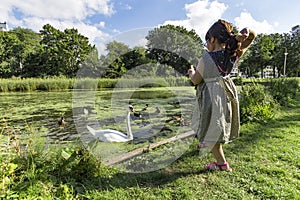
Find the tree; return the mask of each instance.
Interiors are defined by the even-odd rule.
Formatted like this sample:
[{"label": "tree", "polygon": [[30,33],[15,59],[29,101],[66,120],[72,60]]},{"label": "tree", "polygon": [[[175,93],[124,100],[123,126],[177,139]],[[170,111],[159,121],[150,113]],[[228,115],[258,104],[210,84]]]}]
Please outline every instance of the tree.
[{"label": "tree", "polygon": [[165,25],[150,31],[146,37],[148,41],[147,45],[148,51],[148,57],[153,60],[161,64],[165,64],[173,67],[177,71],[182,74],[186,74],[187,70],[188,70],[190,65],[197,65],[200,56],[203,52],[202,41],[200,37],[196,34],[194,30],[189,31],[181,26]]},{"label": "tree", "polygon": [[271,34],[269,35],[274,44],[274,48],[272,52],[272,57],[270,61],[270,65],[273,66],[273,75],[275,78],[275,70],[278,69],[278,75],[280,75],[281,70],[282,72],[283,66],[282,68],[284,61],[284,54],[285,48],[283,44],[284,44],[284,38],[282,34],[281,34],[275,33],[277,34]]},{"label": "tree", "polygon": [[86,57],[96,46],[91,46],[88,42],[88,38],[84,36],[80,35],[76,29],[65,29],[64,32],[58,30],[51,26],[52,25],[46,24],[40,32],[43,38],[41,42],[43,46],[44,51],[43,52],[42,58],[45,59],[44,69],[43,71],[47,70],[47,75],[54,76],[59,76],[63,75],[69,77],[75,77],[78,70],[80,66]]},{"label": "tree", "polygon": [[[11,32],[17,36],[20,42],[19,46],[19,50],[17,55],[17,59],[18,61],[17,66],[20,70],[18,74],[15,74],[15,77],[19,75],[23,77],[31,77],[37,69],[36,69],[32,67],[37,65],[38,64],[34,62],[37,61],[37,57],[39,57],[40,49],[41,51],[41,46],[40,44],[41,38],[39,34],[35,32],[30,29],[26,29],[18,27],[18,28],[12,30]],[[38,62],[39,65],[42,62]]]},{"label": "tree", "polygon": [[258,72],[261,71],[261,73],[263,73],[263,69],[269,65],[271,65],[271,60],[273,56],[272,54],[274,50],[274,43],[269,35],[263,34],[259,34],[255,39],[253,43],[249,48],[249,53],[244,55],[243,61],[240,66],[241,70],[246,70],[251,73],[247,75],[252,76]]},{"label": "tree", "polygon": [[131,51],[129,47],[123,43],[115,41],[114,41],[112,42],[111,42],[106,45],[106,49],[109,53],[105,56],[107,57],[102,57],[103,71],[102,77],[115,78],[121,77],[126,71],[125,64],[122,57],[126,54]]},{"label": "tree", "polygon": [[1,46],[0,51],[0,77],[7,78],[13,76],[18,73],[19,69],[19,63],[20,59],[19,55],[21,55],[22,51],[21,47],[21,43],[17,36],[14,34],[10,32],[0,32],[0,42]]},{"label": "tree", "polygon": [[85,59],[83,63],[80,66],[79,72],[77,73],[77,77],[93,77],[97,78],[99,75],[103,73],[100,61],[98,57],[98,52],[96,48],[94,48]]},{"label": "tree", "polygon": [[286,45],[288,54],[287,57],[287,61],[286,68],[287,76],[294,76],[299,77],[300,75],[300,36],[299,32],[295,32],[297,33],[294,33],[285,37],[285,39],[284,44]]}]

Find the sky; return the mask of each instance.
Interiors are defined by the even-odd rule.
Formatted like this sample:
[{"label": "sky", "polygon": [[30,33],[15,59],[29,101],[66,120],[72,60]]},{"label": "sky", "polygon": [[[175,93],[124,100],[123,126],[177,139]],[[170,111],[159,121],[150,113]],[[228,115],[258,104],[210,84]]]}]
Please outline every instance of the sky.
[{"label": "sky", "polygon": [[150,29],[163,25],[170,24],[183,26],[189,30],[194,29],[199,36],[203,39],[206,32],[210,26],[218,19],[223,19],[232,23],[239,29],[246,27],[252,28],[258,33],[289,33],[294,25],[300,25],[300,0],[292,0],[279,1],[271,0],[178,0],[85,0],[1,0],[0,9],[0,22],[7,22],[9,29],[19,27],[32,29],[34,31],[39,32],[45,24],[50,24],[55,28],[63,31],[68,28],[75,28],[83,35],[89,38],[90,43],[96,45],[100,54],[105,54],[105,45],[109,42],[115,40],[127,43],[132,46],[137,45],[144,45],[145,41],[144,37]]}]

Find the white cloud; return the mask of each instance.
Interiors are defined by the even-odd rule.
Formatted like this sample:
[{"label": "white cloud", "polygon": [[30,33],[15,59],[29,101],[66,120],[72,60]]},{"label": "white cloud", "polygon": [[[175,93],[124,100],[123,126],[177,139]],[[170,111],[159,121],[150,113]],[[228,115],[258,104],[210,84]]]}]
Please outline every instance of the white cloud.
[{"label": "white cloud", "polygon": [[117,7],[121,10],[131,10],[134,8],[129,4],[125,3],[121,1],[120,1],[116,4],[119,5],[115,7]]},{"label": "white cloud", "polygon": [[144,36],[143,38],[141,38],[137,41],[136,46],[140,46],[145,47],[148,41]]},{"label": "white cloud", "polygon": [[42,29],[42,25],[49,24],[55,28],[60,30],[62,31],[66,29],[76,28],[80,34],[81,34],[89,38],[89,43],[97,45],[96,42],[103,42],[107,40],[112,37],[109,34],[105,33],[100,30],[95,26],[84,24],[86,23],[80,22],[67,21],[52,20],[37,18],[25,18],[23,22],[23,26],[37,31]]},{"label": "white cloud", "polygon": [[[42,29],[42,25],[49,24],[62,31],[65,29],[76,28],[79,32],[79,33],[89,38],[90,43],[97,45],[100,41],[105,42],[110,36],[97,28],[104,28],[105,24],[103,21],[93,25],[89,25],[83,22],[87,21],[88,17],[97,14],[109,16],[115,12],[111,0],[62,0],[58,1],[48,0],[8,0],[1,0],[0,13],[0,20],[8,22],[9,25],[13,27],[25,27],[37,32]],[[102,53],[101,50],[98,52]]]},{"label": "white cloud", "polygon": [[[185,7],[187,19],[183,20],[176,20],[164,21],[164,25],[168,24],[177,25],[183,26],[189,30],[194,29],[199,36],[203,39],[207,31],[212,24],[219,19],[222,19],[222,16],[229,6],[216,0],[212,1],[206,0],[199,0],[190,4],[186,4]],[[246,27],[250,27],[254,29],[258,33],[264,33],[269,34],[274,32],[274,27],[278,27],[278,23],[274,23],[274,25],[272,25],[265,20],[261,21],[258,21],[253,18],[251,14],[246,11],[242,11],[239,16],[234,19],[234,24],[240,29]],[[239,7],[243,5],[243,3],[235,4]]]},{"label": "white cloud", "polygon": [[253,28],[251,29],[255,30],[255,32],[259,34],[260,33],[270,34],[270,33],[274,32],[274,27],[278,26],[278,22],[273,25],[269,24],[266,20],[264,20],[261,22],[255,20],[250,13],[249,13],[245,11],[241,13],[239,17],[234,18],[235,24],[240,30],[245,27]]},{"label": "white cloud", "polygon": [[99,27],[104,28],[105,27],[105,23],[106,22],[102,21],[98,24]]},{"label": "white cloud", "polygon": [[125,6],[124,4],[124,9],[127,10],[132,10],[132,6],[131,6],[127,4]]},{"label": "white cloud", "polygon": [[228,6],[223,3],[221,3],[217,1],[213,1],[211,2],[207,0],[199,0],[195,2],[190,4],[186,4],[185,7],[187,19],[185,19],[187,20],[167,21],[163,24],[168,24],[179,25],[183,26],[189,30],[194,29],[198,35],[199,35],[203,38],[209,28],[213,22],[214,22],[221,18],[222,14],[225,12],[228,7]]},{"label": "white cloud", "polygon": [[[90,14],[99,13],[110,16],[111,15],[115,12],[113,8],[113,4],[109,2],[111,1],[109,0],[87,0],[83,2],[87,3],[86,4],[88,9],[92,11],[92,12],[88,14]],[[77,3],[78,0],[76,0]]]},{"label": "white cloud", "polygon": [[6,16],[10,16],[13,9],[17,10],[25,17],[35,17],[51,19],[70,20],[80,20],[84,19],[88,16],[96,13],[106,15],[110,15],[114,13],[113,6],[110,2],[110,0],[66,0],[60,1],[46,0],[40,1],[42,0],[25,0],[27,1],[19,0],[2,0],[1,3],[4,8],[5,5],[6,9],[4,11]]}]

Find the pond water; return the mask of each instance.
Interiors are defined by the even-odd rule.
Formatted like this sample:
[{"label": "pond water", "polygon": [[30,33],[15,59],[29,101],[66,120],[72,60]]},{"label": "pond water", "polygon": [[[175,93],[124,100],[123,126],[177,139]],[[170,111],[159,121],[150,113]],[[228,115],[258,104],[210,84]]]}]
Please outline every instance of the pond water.
[{"label": "pond water", "polygon": [[[84,144],[88,145],[92,144],[94,149],[94,155],[98,156],[105,160],[115,157],[132,150],[182,133],[191,130],[191,120],[195,98],[195,91],[193,87],[163,87],[157,88],[119,89],[98,91],[82,90],[51,92],[28,92],[0,93],[0,114],[1,112],[0,125],[2,134],[23,136],[28,134],[28,127],[34,127],[38,133],[43,128],[43,137],[47,143],[62,143],[80,140]],[[129,144],[115,144],[100,142],[96,140],[88,131],[86,127],[88,125],[96,129],[114,129],[126,133],[126,114],[129,105],[133,106],[135,111],[141,115],[137,117],[131,112],[131,124],[134,140]],[[166,162],[161,159],[150,167],[146,163],[155,158],[142,158],[136,162],[142,162],[139,165],[135,162],[122,167],[124,168],[142,165],[140,169],[150,171],[161,163],[167,163],[177,158],[184,152],[188,145],[184,144],[176,144],[177,147],[169,146],[172,150],[166,149],[159,154],[160,158],[170,152],[173,152],[169,156],[165,158]],[[58,121],[62,116],[67,123],[65,127],[58,126]],[[147,109],[143,111],[147,103]]]},{"label": "pond water", "polygon": [[[126,109],[130,103],[138,113],[148,104],[147,110],[143,112],[141,118],[135,117],[132,112],[132,128],[136,138],[142,138],[149,128],[163,129],[171,128],[175,126],[182,126],[190,124],[190,116],[194,99],[194,89],[191,87],[178,87],[176,88],[144,88],[132,90],[128,89],[116,90],[88,91],[71,91],[49,92],[28,92],[0,93],[0,109],[1,117],[0,122],[2,127],[6,133],[12,132],[14,134],[26,134],[26,127],[33,125],[38,129],[43,126],[48,129],[47,137],[51,140],[71,140],[79,136],[78,130],[79,123],[75,123],[82,121],[84,125],[88,124],[97,128],[113,128],[122,131],[126,130],[125,123]],[[63,128],[58,125],[58,121],[62,116],[68,124]],[[151,115],[159,110],[159,115]],[[148,116],[147,120],[144,116]]]}]

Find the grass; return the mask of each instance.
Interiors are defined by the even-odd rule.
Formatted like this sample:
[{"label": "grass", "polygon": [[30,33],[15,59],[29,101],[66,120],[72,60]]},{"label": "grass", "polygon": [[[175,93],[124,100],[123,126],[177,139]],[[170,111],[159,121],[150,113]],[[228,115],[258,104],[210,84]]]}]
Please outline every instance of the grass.
[{"label": "grass", "polygon": [[183,85],[188,86],[192,85],[188,77],[152,77],[142,78],[138,79],[134,78],[110,79],[106,78],[77,78],[55,77],[49,78],[25,78],[23,79],[19,78],[15,78],[5,79],[0,78],[0,92],[12,92],[19,91],[23,92],[30,91],[61,91],[75,89],[84,89],[93,90],[107,88],[128,88],[151,87],[178,86],[182,86]]},{"label": "grass", "polygon": [[223,146],[228,161],[233,169],[233,173],[219,172],[208,173],[203,170],[203,165],[213,160],[211,155],[199,158],[199,152],[195,149],[196,141],[190,146],[187,152],[176,161],[167,167],[157,171],[141,174],[129,174],[102,165],[90,155],[88,149],[84,149],[76,143],[69,146],[55,146],[55,150],[49,146],[50,151],[46,150],[39,145],[43,142],[37,140],[34,134],[42,134],[30,126],[27,131],[31,133],[29,138],[20,140],[21,152],[17,154],[6,136],[0,136],[7,148],[3,150],[0,158],[2,183],[0,187],[0,198],[7,199],[300,199],[300,145],[299,141],[300,135],[300,98],[298,98],[294,105],[280,110],[275,119],[264,124],[252,123],[241,126],[241,137],[230,144]]}]

